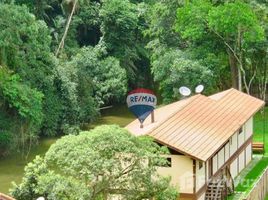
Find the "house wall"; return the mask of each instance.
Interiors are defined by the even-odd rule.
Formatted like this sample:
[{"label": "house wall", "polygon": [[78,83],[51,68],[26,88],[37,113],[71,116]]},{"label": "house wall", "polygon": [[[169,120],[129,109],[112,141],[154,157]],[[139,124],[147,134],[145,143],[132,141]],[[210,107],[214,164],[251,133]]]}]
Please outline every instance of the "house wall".
[{"label": "house wall", "polygon": [[230,157],[230,142],[227,142],[224,148],[225,152],[225,163]]},{"label": "house wall", "polygon": [[246,161],[245,156],[245,150],[241,152],[238,158],[238,163],[239,161],[238,166],[238,171],[239,173],[244,169],[245,165],[245,159]]},{"label": "house wall", "polygon": [[230,145],[230,157],[237,151],[238,147],[238,133],[235,133],[230,139],[229,141]]},{"label": "house wall", "polygon": [[196,191],[197,191],[203,187],[205,185],[206,181],[206,174],[205,170],[206,170],[205,162],[200,161],[196,161]]},{"label": "house wall", "polygon": [[186,156],[182,155],[167,155],[169,156],[166,156],[171,158],[171,167],[158,167],[158,173],[163,176],[170,176],[171,178],[171,184],[177,188],[178,190],[179,188],[180,193],[188,193],[192,194],[194,186],[193,181],[193,160],[190,158]]},{"label": "house wall", "polygon": [[[212,174],[215,174],[228,160],[230,163],[230,158],[233,159],[229,166],[232,177],[236,177],[244,168],[247,164],[251,161],[252,155],[251,143],[247,146],[241,151],[241,146],[243,146],[253,134],[253,120],[251,117],[244,125],[241,132],[237,131],[221,149],[211,158],[212,168]],[[171,176],[172,180],[171,179],[172,184],[179,188],[180,193],[187,194],[192,194],[194,186],[196,187],[196,192],[201,191],[203,186],[206,184],[206,178],[208,182],[209,176],[208,176],[210,169],[210,161],[203,162],[203,166],[199,169],[199,162],[200,161],[196,160],[196,165],[195,169],[196,173],[196,183],[194,185],[193,179],[193,160],[187,156],[179,155],[171,155],[172,165],[170,168],[159,168],[158,171],[161,175]],[[204,200],[204,195],[203,193],[197,200]],[[238,149],[241,152],[238,153]]]},{"label": "house wall", "polygon": [[253,134],[253,118],[251,117],[245,125],[245,136],[246,140],[250,138]]},{"label": "house wall", "polygon": [[[212,171],[214,175],[224,164],[227,161],[235,154],[237,154],[238,149],[252,136],[253,132],[253,118],[250,118],[242,127],[242,131],[237,131],[229,140],[212,158]],[[236,159],[234,159],[230,165],[230,170],[233,177],[237,176],[238,173],[242,171],[242,170],[251,160],[252,151],[251,149],[251,145],[245,149],[245,150],[238,154]]]},{"label": "house wall", "polygon": [[230,171],[233,178],[237,176],[238,172],[238,158],[236,158],[230,165]]},{"label": "house wall", "polygon": [[[236,159],[234,159],[230,165],[230,171],[233,178],[234,178],[248,165],[252,158],[252,143],[251,143],[247,146],[246,146],[244,150],[240,152]],[[238,132],[238,147],[242,146],[253,134],[253,118],[251,118],[244,124],[243,128],[243,132],[239,134]]]},{"label": "house wall", "polygon": [[200,200],[205,200],[205,192],[197,199]]},{"label": "house wall", "polygon": [[245,150],[246,156],[246,165],[250,164],[249,163],[252,159],[252,144],[249,144],[246,148],[246,152]]},{"label": "house wall", "polygon": [[238,148],[240,148],[243,144],[245,141],[245,124],[242,128],[242,132],[236,134],[238,134]]},{"label": "house wall", "polygon": [[214,155],[212,161],[213,169],[212,167],[213,171],[213,175],[214,174],[217,172],[218,168],[218,156],[216,153],[215,157]]}]

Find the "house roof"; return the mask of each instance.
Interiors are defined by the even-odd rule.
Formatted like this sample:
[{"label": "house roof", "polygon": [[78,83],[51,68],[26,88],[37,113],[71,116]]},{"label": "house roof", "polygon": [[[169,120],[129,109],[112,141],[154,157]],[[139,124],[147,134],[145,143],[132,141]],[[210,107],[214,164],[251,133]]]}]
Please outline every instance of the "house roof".
[{"label": "house roof", "polygon": [[155,110],[155,122],[152,124],[149,116],[144,122],[144,127],[140,129],[140,124],[138,120],[135,120],[125,127],[132,133],[137,136],[144,135],[148,135],[154,138],[159,143],[167,146],[177,151],[203,161],[207,160],[216,153],[237,130],[258,111],[266,104],[263,101],[234,89],[230,89],[208,97],[200,94],[191,97],[162,107]]}]

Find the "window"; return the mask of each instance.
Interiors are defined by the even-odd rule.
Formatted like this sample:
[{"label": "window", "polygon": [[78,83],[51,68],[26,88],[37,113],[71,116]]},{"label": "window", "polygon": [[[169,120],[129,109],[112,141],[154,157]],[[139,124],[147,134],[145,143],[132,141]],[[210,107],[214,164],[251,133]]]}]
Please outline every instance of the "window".
[{"label": "window", "polygon": [[155,166],[162,167],[172,167],[172,161],[170,157],[166,157],[168,158],[164,158],[167,160],[163,163],[158,163],[154,164]]},{"label": "window", "polygon": [[172,162],[171,158],[167,158],[167,162],[165,167],[172,167]]},{"label": "window", "polygon": [[232,136],[229,141],[230,143],[231,146],[232,144]]},{"label": "window", "polygon": [[203,168],[203,162],[199,161],[199,170]]}]

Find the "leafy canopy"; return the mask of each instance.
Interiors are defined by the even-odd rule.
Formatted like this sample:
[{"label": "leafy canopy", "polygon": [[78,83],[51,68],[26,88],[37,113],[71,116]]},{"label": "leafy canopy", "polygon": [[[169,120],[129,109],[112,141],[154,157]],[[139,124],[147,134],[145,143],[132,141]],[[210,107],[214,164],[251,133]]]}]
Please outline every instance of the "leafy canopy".
[{"label": "leafy canopy", "polygon": [[244,43],[247,43],[262,40],[264,36],[264,32],[255,13],[249,5],[240,1],[228,2],[221,4],[217,6],[213,5],[210,1],[197,0],[186,4],[177,10],[177,18],[176,29],[181,35],[185,39],[190,39],[193,41],[203,41],[210,35],[214,35],[216,40],[220,40],[224,39],[228,42],[235,43],[237,38],[239,34],[243,34],[245,39]]},{"label": "leafy canopy", "polygon": [[[30,199],[41,195],[50,200],[59,198],[66,199],[73,197],[73,199],[85,199],[100,200],[112,195],[119,195],[124,199],[132,200],[136,199],[146,199],[154,197],[158,200],[177,199],[178,194],[176,190],[169,186],[169,178],[164,178],[157,175],[156,170],[156,165],[167,163],[166,159],[161,157],[162,153],[167,153],[166,149],[155,144],[150,138],[144,137],[136,137],[129,134],[126,130],[114,125],[109,126],[105,125],[88,132],[82,132],[79,136],[70,135],[58,140],[49,150],[46,154],[44,160],[38,158],[27,166],[25,176],[21,184],[14,186],[12,193],[18,200]],[[37,166],[34,171],[32,166]],[[57,171],[52,171],[52,167]]]},{"label": "leafy canopy", "polygon": [[214,76],[211,70],[197,61],[192,60],[188,58],[187,54],[179,50],[175,50],[171,49],[170,51],[167,51],[152,63],[152,71],[154,76],[154,80],[160,83],[160,89],[161,89],[164,102],[170,102],[175,99],[179,97],[179,90],[178,92],[179,87],[184,86],[190,87],[193,92],[197,85],[201,84],[205,85],[207,92],[213,86]]}]

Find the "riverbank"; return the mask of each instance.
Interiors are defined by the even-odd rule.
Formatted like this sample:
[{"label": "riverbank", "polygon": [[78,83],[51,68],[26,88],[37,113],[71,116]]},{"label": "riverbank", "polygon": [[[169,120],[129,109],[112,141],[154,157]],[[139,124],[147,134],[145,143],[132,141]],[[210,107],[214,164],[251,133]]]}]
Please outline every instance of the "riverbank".
[{"label": "riverbank", "polygon": [[[58,138],[41,138],[38,145],[32,148],[29,155],[28,159],[26,160],[18,153],[9,156],[5,158],[0,160],[0,192],[7,194],[11,186],[13,181],[19,183],[23,175],[24,169],[28,162],[32,161],[36,155],[44,155],[49,148]],[[134,116],[128,111],[127,107],[123,105],[124,106],[116,106],[102,111],[102,115],[96,122],[91,124],[84,127],[86,129],[90,129],[103,124],[117,124],[122,127],[126,125],[134,119]]]}]

